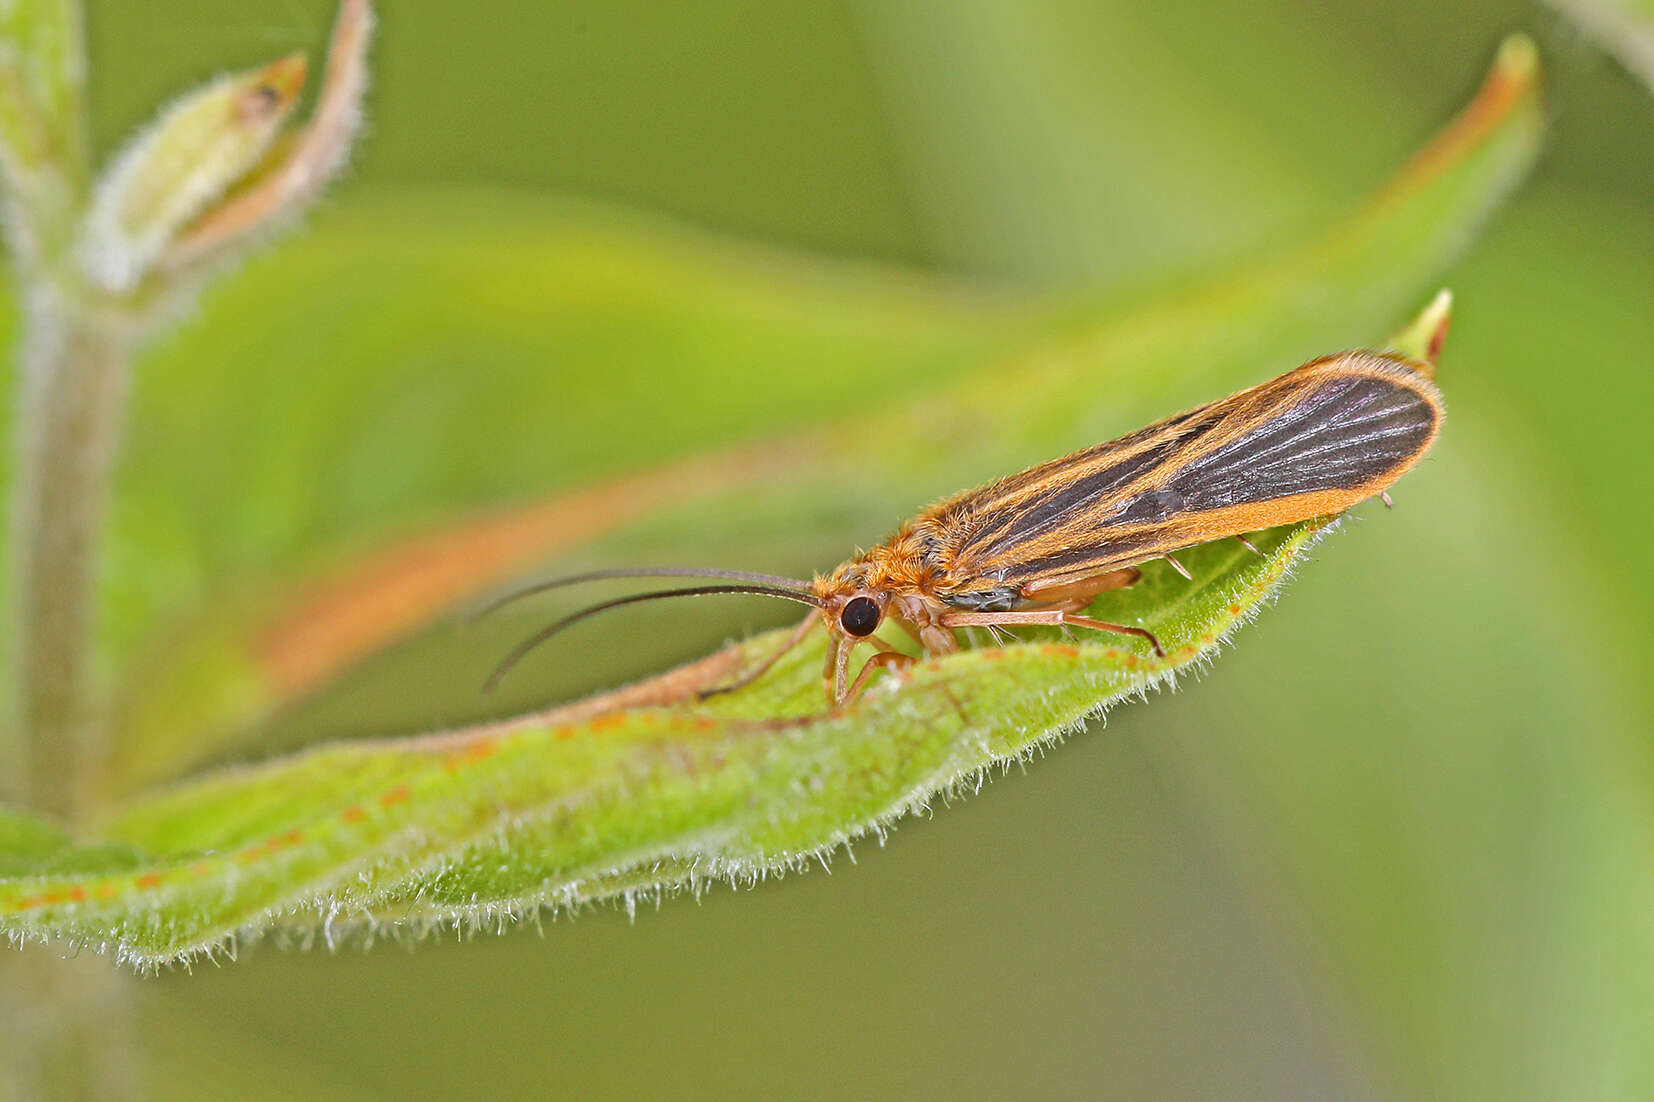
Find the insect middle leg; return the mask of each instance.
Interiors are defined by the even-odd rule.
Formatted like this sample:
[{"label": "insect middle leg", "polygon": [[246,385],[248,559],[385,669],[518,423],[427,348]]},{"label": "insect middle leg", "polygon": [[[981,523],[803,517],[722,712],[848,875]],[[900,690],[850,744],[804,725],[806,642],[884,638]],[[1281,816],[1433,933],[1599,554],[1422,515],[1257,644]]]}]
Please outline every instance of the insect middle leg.
[{"label": "insect middle leg", "polygon": [[[914,657],[898,650],[876,636],[870,636],[862,640],[836,634],[828,651],[826,680],[828,684],[828,695],[835,713],[842,711],[855,699],[873,673],[880,668],[899,668],[917,661]],[[870,643],[879,651],[871,656],[851,682],[847,679],[852,652],[857,644],[863,641]]]},{"label": "insect middle leg", "polygon": [[874,654],[866,662],[843,696],[837,702],[835,710],[841,710],[849,705],[860,693],[868,680],[877,669],[886,668],[900,669],[910,665],[917,661],[913,656],[893,649],[886,649]]}]

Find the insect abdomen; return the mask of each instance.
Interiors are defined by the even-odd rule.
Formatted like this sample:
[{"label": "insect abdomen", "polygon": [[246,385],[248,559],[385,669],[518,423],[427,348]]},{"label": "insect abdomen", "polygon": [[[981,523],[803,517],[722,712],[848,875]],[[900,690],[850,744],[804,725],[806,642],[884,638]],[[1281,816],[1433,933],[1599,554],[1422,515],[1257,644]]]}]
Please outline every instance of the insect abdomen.
[{"label": "insect abdomen", "polygon": [[1017,586],[998,586],[991,588],[961,592],[940,594],[942,601],[953,607],[973,611],[991,612],[1012,610],[1022,602],[1022,596]]}]

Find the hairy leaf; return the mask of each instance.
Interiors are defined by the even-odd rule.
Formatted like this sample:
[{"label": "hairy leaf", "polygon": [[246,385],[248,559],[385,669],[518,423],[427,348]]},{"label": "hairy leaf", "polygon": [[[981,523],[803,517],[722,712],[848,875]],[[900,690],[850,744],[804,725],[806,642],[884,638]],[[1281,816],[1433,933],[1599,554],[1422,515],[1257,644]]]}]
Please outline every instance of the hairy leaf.
[{"label": "hairy leaf", "polygon": [[1165,661],[1127,644],[1042,641],[968,651],[875,686],[845,715],[825,714],[819,673],[823,647],[801,648],[753,689],[692,707],[682,695],[716,683],[777,645],[782,632],[764,636],[672,674],[566,711],[452,735],[322,748],[270,766],[227,771],[143,802],[107,825],[106,836],[142,856],[120,862],[121,849],[53,851],[46,865],[0,879],[0,915],[12,937],[47,936],[113,953],[142,968],[234,946],[236,938],[276,927],[418,931],[432,920],[490,923],[537,908],[690,888],[718,879],[749,882],[802,865],[954,789],[988,767],[1016,760],[1124,696],[1140,693],[1211,652],[1221,638],[1265,600],[1322,526],[1312,524],[1272,535],[1261,558],[1237,545],[1210,545],[1188,556],[1196,584],[1162,573],[1131,591],[1126,616],[1156,629],[1170,651]]},{"label": "hairy leaf", "polygon": [[[1360,212],[1322,235],[1252,267],[1165,295],[1101,309],[1091,302],[1012,306],[886,282],[878,309],[864,295],[830,294],[820,278],[760,292],[750,267],[672,255],[675,275],[723,274],[727,300],[707,278],[708,313],[751,317],[779,311],[818,340],[806,352],[763,337],[762,324],[716,327],[736,337],[678,346],[675,371],[655,384],[679,419],[717,423],[737,407],[755,424],[796,424],[800,408],[844,413],[839,427],[782,436],[426,530],[305,571],[291,586],[258,589],[221,604],[184,631],[163,634],[154,660],[140,665],[133,678],[115,781],[123,787],[170,774],[239,745],[274,713],[287,712],[286,732],[265,742],[278,748],[325,737],[392,734],[475,721],[649,671],[724,638],[737,622],[701,607],[688,627],[683,650],[634,649],[635,662],[608,663],[590,651],[578,663],[532,664],[495,699],[474,690],[526,622],[521,614],[461,632],[432,632],[408,658],[363,662],[455,604],[525,570],[663,560],[792,572],[825,568],[935,498],[1228,392],[1386,327],[1416,300],[1431,273],[1458,248],[1528,162],[1540,131],[1532,47],[1520,38],[1507,45],[1480,96]],[[539,464],[592,473],[593,454],[633,454],[661,447],[629,387],[561,395],[554,376],[540,405],[516,378],[508,401],[534,411],[526,426],[502,411],[469,416],[452,467],[478,464],[518,479],[521,435]],[[553,267],[580,271],[595,313],[621,309],[640,328],[665,297],[638,291],[629,264],[612,265],[614,283],[593,282],[595,247],[583,236]],[[842,362],[805,393],[794,376],[760,387],[775,354],[813,361],[834,353]],[[323,493],[334,478],[318,470],[273,486],[226,483],[235,501],[277,498],[292,485]],[[1006,356],[1008,335],[1027,331],[1031,313],[1058,318]],[[344,673],[351,675],[345,695],[314,694]],[[815,308],[835,308],[850,321],[834,327]],[[946,339],[941,328],[974,312]]]},{"label": "hairy leaf", "polygon": [[[653,680],[565,709],[445,735],[328,746],[264,765],[227,769],[136,800],[103,827],[101,844],[17,855],[22,872],[0,876],[0,925],[13,939],[48,938],[111,952],[143,968],[189,958],[265,932],[419,931],[432,922],[485,923],[550,906],[644,896],[727,878],[742,882],[800,866],[998,765],[1015,761],[1115,702],[1192,669],[1270,596],[1326,524],[1312,523],[1262,536],[1260,557],[1229,541],[1182,555],[1194,582],[1155,567],[1138,587],[1100,599],[1110,617],[1151,627],[1168,646],[1163,660],[1128,642],[1028,631],[1013,645],[969,650],[879,681],[844,715],[823,712],[819,636],[749,689],[696,705],[692,690],[719,684],[778,642],[765,635]],[[785,510],[852,517],[953,472],[940,491],[973,480],[995,458],[1051,455],[1075,436],[1095,438],[1108,415],[1159,413],[1241,370],[1257,378],[1259,351],[1318,350],[1395,308],[1528,162],[1537,136],[1532,58],[1507,54],[1479,102],[1365,212],[1326,238],[1255,271],[1132,314],[1099,331],[1089,324],[933,398],[788,443],[761,457],[764,482],[681,503],[656,526],[622,533],[635,552],[715,516],[774,526]],[[1121,363],[1135,367],[1195,363],[1180,376],[1104,375]],[[1403,350],[1420,354],[1440,325],[1416,324],[1404,331]]]}]

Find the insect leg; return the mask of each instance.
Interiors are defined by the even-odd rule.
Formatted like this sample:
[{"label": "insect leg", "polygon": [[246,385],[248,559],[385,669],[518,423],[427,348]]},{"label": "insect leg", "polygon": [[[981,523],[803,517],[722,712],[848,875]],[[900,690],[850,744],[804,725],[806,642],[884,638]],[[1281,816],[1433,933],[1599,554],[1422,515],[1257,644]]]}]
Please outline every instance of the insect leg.
[{"label": "insect leg", "polygon": [[1262,556],[1264,554],[1243,534],[1237,534],[1234,538],[1244,547],[1255,554]]},{"label": "insect leg", "polygon": [[950,613],[942,618],[941,623],[946,627],[963,627],[975,625],[1035,625],[1056,626],[1064,624],[1142,637],[1154,647],[1157,655],[1163,657],[1165,653],[1157,638],[1146,629],[1103,621],[1079,615],[1074,612],[1059,608],[1052,609],[990,613]]},{"label": "insect leg", "polygon": [[873,656],[869,663],[888,664],[910,658],[876,636],[857,638],[835,632],[831,635],[833,641],[828,653],[828,675],[831,697],[840,708],[857,691],[868,675],[868,670],[865,666],[851,688],[846,690],[850,660],[854,649],[860,642],[867,642],[874,646],[880,653]]},{"label": "insect leg", "polygon": [[843,699],[850,653],[855,641],[848,636],[834,632],[830,634],[831,644],[828,649],[824,679],[830,702],[837,703]]},{"label": "insect leg", "polygon": [[912,656],[890,648],[873,654],[864,665],[846,692],[837,701],[834,711],[838,712],[848,707],[860,693],[868,680],[876,669],[887,667],[899,668],[913,663],[917,660]]},{"label": "insect leg", "polygon": [[[913,640],[923,646],[924,640],[920,628],[904,618],[893,616],[892,620],[902,627]],[[870,641],[877,643],[881,642],[875,637],[868,637]]]},{"label": "insect leg", "polygon": [[1092,599],[1102,593],[1136,584],[1141,579],[1141,572],[1134,566],[1089,577],[1048,582],[1034,581],[1023,586],[1020,593],[1026,600],[1057,604],[1072,604],[1077,608],[1089,604]]},{"label": "insect leg", "polygon": [[1193,581],[1192,575],[1184,566],[1169,554],[1164,554],[1161,557],[1170,564],[1177,573],[1186,580]]},{"label": "insect leg", "polygon": [[1121,625],[1072,614],[1066,612],[1062,623],[1120,634],[1136,635],[1146,639],[1153,647],[1158,657],[1165,657],[1165,651],[1156,636],[1146,629],[1125,625]]},{"label": "insect leg", "polygon": [[736,691],[756,681],[766,673],[785,655],[800,643],[811,627],[815,625],[818,619],[816,613],[810,613],[797,627],[780,648],[739,678],[727,684],[698,692],[697,697],[703,701],[713,696]]}]

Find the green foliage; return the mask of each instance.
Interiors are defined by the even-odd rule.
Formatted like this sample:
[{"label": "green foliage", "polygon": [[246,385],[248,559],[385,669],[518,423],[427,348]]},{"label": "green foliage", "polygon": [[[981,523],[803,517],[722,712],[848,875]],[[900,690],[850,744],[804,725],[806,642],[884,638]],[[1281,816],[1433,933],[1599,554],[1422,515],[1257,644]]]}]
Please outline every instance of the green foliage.
[{"label": "green foliage", "polygon": [[[620,896],[630,908],[638,896],[725,879],[745,884],[827,857],[833,850],[965,785],[987,768],[1016,761],[1126,695],[1139,694],[1214,651],[1220,639],[1265,600],[1320,527],[1309,525],[1274,537],[1264,558],[1234,546],[1208,546],[1188,556],[1197,583],[1157,577],[1110,606],[1110,614],[1152,627],[1171,651],[1163,663],[1139,647],[1042,641],[966,652],[880,685],[843,716],[823,712],[820,643],[792,653],[770,678],[705,706],[635,707],[589,716],[589,706],[462,734],[325,748],[256,769],[223,772],[141,802],[107,824],[106,837],[135,847],[143,859],[92,877],[109,853],[52,853],[48,871],[0,880],[0,913],[10,912],[9,931],[108,951],[142,968],[230,947],[236,933],[322,928],[329,940],[349,928],[418,933],[433,920],[479,928],[535,910]],[[671,688],[706,687],[777,646],[785,632],[762,636],[690,672],[670,676]]]},{"label": "green foliage", "polygon": [[[453,1097],[543,1094],[549,1065],[564,1094],[765,1097],[783,1082],[826,1096],[1134,1097],[1641,1098],[1654,1075],[1645,1024],[1654,1018],[1654,770],[1648,457],[1635,412],[1653,407],[1654,135],[1646,89],[1596,51],[1621,40],[1513,0],[1392,0],[1354,20],[1347,7],[1222,0],[1176,6],[1131,0],[501,3],[483,16],[436,0],[398,0],[372,53],[371,126],[348,182],[301,233],[221,282],[136,371],[102,579],[103,672],[122,688],[106,793],[130,823],[192,791],[295,769],[312,746],[459,727],[654,674],[796,612],[737,600],[641,608],[559,639],[486,700],[476,686],[503,650],[578,599],[552,595],[478,625],[442,619],[450,600],[566,568],[661,560],[800,572],[834,563],[938,494],[1109,435],[1348,343],[1370,343],[1443,282],[1460,301],[1440,378],[1451,412],[1439,447],[1396,491],[1396,511],[1362,508],[1219,663],[975,797],[817,874],[628,921],[608,908],[545,932],[402,952],[252,952],[231,966],[139,979],[61,941],[0,954],[0,1096],[42,1040],[64,1036],[66,1068],[108,1064],[176,1097]],[[1444,273],[1357,255],[1249,301],[1214,270],[1248,256],[1247,271],[1339,212],[1459,103],[1499,36],[1525,23],[1545,46],[1549,129],[1542,168]],[[320,43],[334,0],[239,8],[203,0],[93,6],[92,151],[104,162],[180,88]],[[180,857],[115,839],[115,811],[72,832],[20,815],[0,822],[5,875],[69,885],[135,878]],[[601,515],[593,503],[625,506],[606,530],[571,525],[490,571],[462,554],[498,517]],[[784,246],[754,249],[655,219],[550,199],[549,188],[616,197]],[[811,245],[1019,282],[990,290],[787,252]],[[443,599],[404,584],[464,561],[467,582]],[[7,15],[49,22],[75,5],[18,0]],[[352,650],[310,628],[378,623]],[[1433,224],[1444,252],[1471,239],[1468,217]],[[308,917],[272,940],[319,940]],[[308,682],[272,655],[308,655]],[[1080,288],[1063,304],[1023,288]],[[31,33],[0,21],[0,45]]]},{"label": "green foliage", "polygon": [[[484,923],[540,908],[651,893],[793,869],[996,766],[1015,761],[1104,708],[1203,661],[1277,586],[1322,527],[1311,523],[1265,536],[1262,559],[1232,543],[1203,547],[1186,556],[1193,585],[1159,569],[1131,590],[1099,599],[1108,616],[1151,626],[1170,649],[1163,662],[1118,639],[1062,641],[1048,633],[923,664],[906,678],[884,678],[842,717],[822,712],[819,639],[748,690],[695,707],[682,702],[685,689],[717,683],[777,641],[765,635],[617,697],[445,735],[337,745],[136,794],[101,826],[99,845],[65,849],[23,819],[7,830],[20,841],[0,882],[0,928],[16,939],[52,938],[109,951],[143,968],[191,957],[270,931],[419,930],[434,922]],[[930,497],[1260,378],[1392,320],[1531,160],[1539,129],[1531,46],[1508,45],[1486,91],[1464,120],[1350,220],[1271,260],[1105,317],[1090,307],[1018,306],[1007,323],[982,323],[971,374],[941,377],[903,403],[877,395],[843,424],[756,445],[715,464],[647,475],[667,492],[530,551],[647,558],[695,536],[695,554],[766,547],[764,533],[789,532],[777,554],[803,554],[851,521],[866,530]],[[268,604],[231,602],[230,614],[195,629],[221,646],[239,644],[244,661],[199,666],[188,631],[167,644],[191,672],[167,674],[164,659],[135,685],[211,703],[135,714],[188,716],[209,734],[232,730],[290,699],[257,648],[269,633]],[[716,318],[753,317],[759,280],[742,273],[692,300]],[[470,692],[472,665],[498,652],[484,632],[460,633],[441,680]],[[623,268],[608,288],[634,310],[648,264]],[[161,740],[160,770],[191,755],[201,730]],[[310,579],[271,603],[285,611],[317,586],[340,602],[355,590]],[[463,562],[470,585],[487,585],[523,563]],[[1415,354],[1434,326],[1413,324],[1401,344]],[[361,655],[349,652],[314,676],[332,677]],[[665,262],[704,269],[706,261],[686,250]],[[921,315],[903,323],[919,333],[943,328]],[[808,318],[810,309],[783,303],[777,309]]]}]

